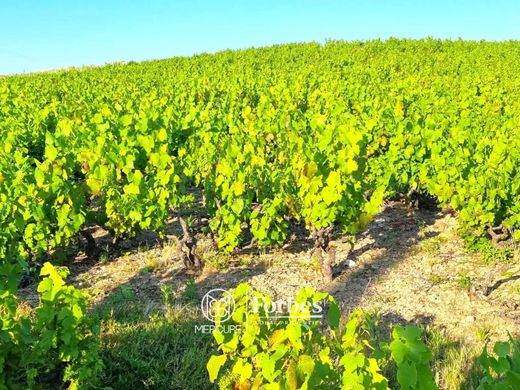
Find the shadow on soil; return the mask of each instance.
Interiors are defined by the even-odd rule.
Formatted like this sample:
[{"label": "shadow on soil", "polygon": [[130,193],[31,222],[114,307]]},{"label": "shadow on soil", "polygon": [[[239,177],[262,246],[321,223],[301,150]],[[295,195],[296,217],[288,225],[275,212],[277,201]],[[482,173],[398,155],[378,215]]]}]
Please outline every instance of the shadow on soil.
[{"label": "shadow on soil", "polygon": [[[371,282],[388,272],[395,265],[406,256],[407,252],[420,241],[419,232],[425,227],[432,224],[442,215],[441,211],[411,209],[398,202],[392,202],[369,224],[366,230],[357,237],[358,242],[362,240],[369,243],[355,249],[334,267],[335,278],[331,284],[323,286],[322,290],[327,290],[333,294],[340,305],[348,310],[355,308]],[[194,282],[194,276],[187,273],[181,268],[172,268],[168,273],[140,271],[133,276],[122,286],[115,286],[111,291],[105,292],[106,296],[99,304],[122,289],[131,290],[144,302],[156,302],[161,301],[165,288],[182,295],[186,289],[197,292],[201,298],[208,291],[214,288],[230,289],[266,271],[266,264],[253,264],[245,267],[231,267],[225,271],[207,271]],[[292,231],[292,238],[283,250],[288,253],[296,253],[301,257],[308,256],[307,252],[311,245],[302,226],[295,226]],[[367,261],[362,261],[355,268],[348,268],[348,261],[357,261],[367,250],[375,250],[376,255]],[[76,262],[71,279],[74,282],[74,271],[87,272],[93,264]],[[422,234],[425,239],[435,234]],[[318,272],[315,277],[320,277]]]},{"label": "shadow on soil", "polygon": [[[334,295],[339,304],[345,309],[350,310],[356,307],[371,283],[376,281],[380,277],[386,274],[404,258],[410,250],[422,240],[436,236],[437,232],[419,235],[420,231],[426,227],[433,224],[435,220],[442,217],[444,211],[419,209],[411,209],[400,203],[390,203],[368,226],[357,238],[357,242],[362,240],[370,242],[360,248],[355,249],[334,267],[335,278],[328,288],[329,292]],[[351,261],[358,263],[359,258],[370,249],[377,254],[370,259],[361,261],[360,265],[349,268],[347,264]]]}]

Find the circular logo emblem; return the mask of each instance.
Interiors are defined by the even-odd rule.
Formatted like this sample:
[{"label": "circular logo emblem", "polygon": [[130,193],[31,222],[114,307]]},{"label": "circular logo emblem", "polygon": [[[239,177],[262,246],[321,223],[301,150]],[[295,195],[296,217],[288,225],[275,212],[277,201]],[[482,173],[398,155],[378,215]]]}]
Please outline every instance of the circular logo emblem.
[{"label": "circular logo emblem", "polygon": [[202,299],[201,304],[202,312],[205,318],[212,322],[216,322],[217,317],[222,322],[227,321],[233,315],[235,308],[235,304],[233,296],[227,291],[223,289],[213,289],[206,293]]}]

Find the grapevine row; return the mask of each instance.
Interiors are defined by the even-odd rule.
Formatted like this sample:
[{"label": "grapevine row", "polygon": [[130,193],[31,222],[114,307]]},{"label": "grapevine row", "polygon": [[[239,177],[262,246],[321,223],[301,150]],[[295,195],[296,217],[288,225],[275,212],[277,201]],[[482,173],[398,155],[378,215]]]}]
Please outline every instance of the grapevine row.
[{"label": "grapevine row", "polygon": [[104,67],[0,78],[0,240],[1,288],[16,286],[19,266],[65,248],[80,232],[90,239],[84,227],[96,224],[110,231],[114,237],[131,236],[144,229],[162,232],[171,213],[176,213],[183,228],[186,266],[201,267],[194,253],[190,229],[182,217],[194,201],[192,188],[198,188],[203,194],[205,212],[210,216],[210,227],[220,248],[228,251],[242,244],[247,230],[257,245],[283,244],[290,224],[303,222],[316,243],[313,250],[328,278],[335,255],[328,244],[335,228],[353,235],[370,221],[385,197],[411,189],[436,196],[441,204],[453,207],[467,232],[476,236],[489,235],[494,241],[520,238],[520,77],[517,73],[520,45],[514,42],[492,43],[393,40],[368,42],[287,45],[135,64],[115,64]]}]

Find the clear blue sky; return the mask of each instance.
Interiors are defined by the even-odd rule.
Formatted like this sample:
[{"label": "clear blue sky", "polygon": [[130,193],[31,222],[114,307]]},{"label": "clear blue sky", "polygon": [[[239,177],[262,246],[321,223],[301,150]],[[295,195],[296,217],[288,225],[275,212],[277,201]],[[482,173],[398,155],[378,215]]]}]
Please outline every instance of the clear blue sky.
[{"label": "clear blue sky", "polygon": [[229,48],[242,48],[288,42],[316,41],[323,42],[327,39],[362,40],[393,37],[420,38],[424,37],[499,40],[520,39],[520,0],[400,0],[361,0],[355,1],[311,0],[234,0],[173,0],[169,1],[113,0],[0,0],[0,74],[6,74],[52,69],[70,66],[94,65],[123,60],[137,60],[161,58],[205,52],[213,52]]}]

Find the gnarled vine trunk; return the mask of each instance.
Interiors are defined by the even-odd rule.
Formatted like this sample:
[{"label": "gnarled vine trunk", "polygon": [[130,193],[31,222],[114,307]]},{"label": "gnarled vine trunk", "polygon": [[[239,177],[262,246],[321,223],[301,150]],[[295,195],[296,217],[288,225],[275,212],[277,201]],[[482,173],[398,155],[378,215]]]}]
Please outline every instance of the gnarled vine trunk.
[{"label": "gnarled vine trunk", "polygon": [[335,263],[336,254],[335,247],[330,244],[331,238],[334,227],[332,224],[326,228],[318,229],[312,229],[310,238],[314,240],[314,246],[311,251],[311,255],[316,256],[322,273],[326,281],[331,282],[333,275],[332,268]]},{"label": "gnarled vine trunk", "polygon": [[196,242],[195,238],[191,235],[188,227],[186,222],[182,216],[177,216],[183,232],[183,237],[177,241],[177,253],[181,258],[183,262],[185,267],[189,270],[200,271],[204,265],[199,257],[195,252]]},{"label": "gnarled vine trunk", "polygon": [[92,260],[96,260],[99,258],[101,251],[99,247],[97,246],[96,242],[91,233],[85,230],[81,230],[80,232],[81,236],[86,240],[85,252],[88,258]]},{"label": "gnarled vine trunk", "polygon": [[501,224],[499,226],[495,227],[493,227],[489,225],[487,227],[487,232],[489,235],[491,239],[493,246],[497,247],[500,246],[500,243],[507,240],[511,237],[511,235],[510,231]]}]

